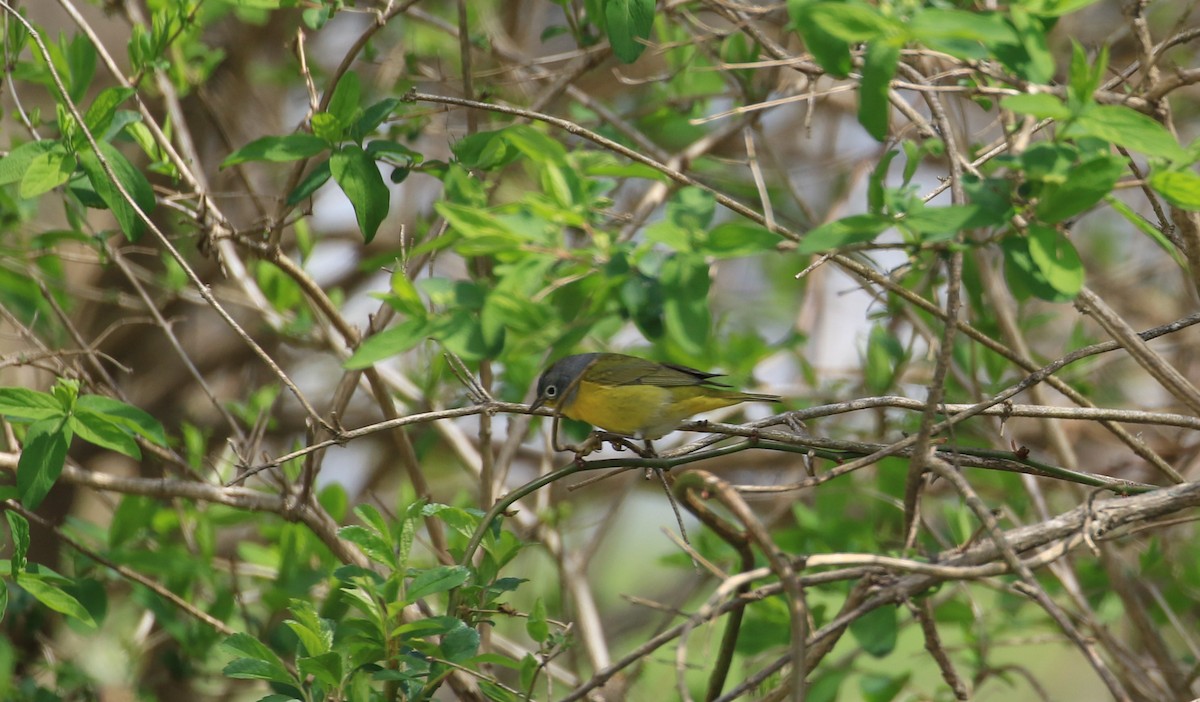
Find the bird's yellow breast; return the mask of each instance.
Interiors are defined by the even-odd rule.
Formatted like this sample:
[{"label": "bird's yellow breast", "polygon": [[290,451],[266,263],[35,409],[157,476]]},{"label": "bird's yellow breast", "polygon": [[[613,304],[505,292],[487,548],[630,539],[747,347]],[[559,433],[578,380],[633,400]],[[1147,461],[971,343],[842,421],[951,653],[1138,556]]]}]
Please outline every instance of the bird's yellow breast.
[{"label": "bird's yellow breast", "polygon": [[659,438],[671,430],[681,421],[695,414],[741,402],[741,398],[730,397],[718,390],[697,385],[664,387],[645,384],[607,385],[581,380],[577,391],[569,404],[560,408],[563,415],[615,433],[652,439]]}]

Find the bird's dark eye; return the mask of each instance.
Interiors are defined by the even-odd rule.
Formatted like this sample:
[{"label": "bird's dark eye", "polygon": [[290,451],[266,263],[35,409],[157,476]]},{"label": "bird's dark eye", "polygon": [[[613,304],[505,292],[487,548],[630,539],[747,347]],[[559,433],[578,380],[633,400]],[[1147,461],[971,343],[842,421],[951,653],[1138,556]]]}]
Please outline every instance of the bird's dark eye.
[{"label": "bird's dark eye", "polygon": [[551,385],[546,387],[544,391],[544,395],[548,398],[554,398],[557,394],[557,389],[555,385]]}]

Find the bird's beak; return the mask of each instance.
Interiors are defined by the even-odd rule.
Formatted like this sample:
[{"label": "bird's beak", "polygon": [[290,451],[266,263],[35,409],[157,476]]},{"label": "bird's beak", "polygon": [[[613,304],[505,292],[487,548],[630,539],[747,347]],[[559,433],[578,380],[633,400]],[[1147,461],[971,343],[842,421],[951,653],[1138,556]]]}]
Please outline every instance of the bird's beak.
[{"label": "bird's beak", "polygon": [[545,397],[537,397],[530,406],[530,411],[535,411],[541,407],[545,404]]}]

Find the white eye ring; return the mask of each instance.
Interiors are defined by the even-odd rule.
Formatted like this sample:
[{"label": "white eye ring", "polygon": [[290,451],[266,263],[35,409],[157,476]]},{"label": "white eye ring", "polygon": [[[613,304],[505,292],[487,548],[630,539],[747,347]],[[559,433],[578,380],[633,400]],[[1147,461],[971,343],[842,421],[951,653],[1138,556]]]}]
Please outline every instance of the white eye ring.
[{"label": "white eye ring", "polygon": [[549,398],[554,398],[557,394],[557,389],[555,385],[551,385],[546,387],[544,391],[544,395]]}]

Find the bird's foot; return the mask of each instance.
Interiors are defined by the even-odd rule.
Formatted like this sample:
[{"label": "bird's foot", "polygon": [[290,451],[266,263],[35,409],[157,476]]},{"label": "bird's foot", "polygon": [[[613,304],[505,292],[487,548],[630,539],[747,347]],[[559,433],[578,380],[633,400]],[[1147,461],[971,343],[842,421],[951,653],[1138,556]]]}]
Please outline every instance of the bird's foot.
[{"label": "bird's foot", "polygon": [[637,445],[630,436],[607,431],[597,430],[589,437],[589,442],[594,439],[600,443],[608,442],[616,451],[629,450],[643,458],[654,458],[656,454],[650,441],[646,439],[644,448]]}]

